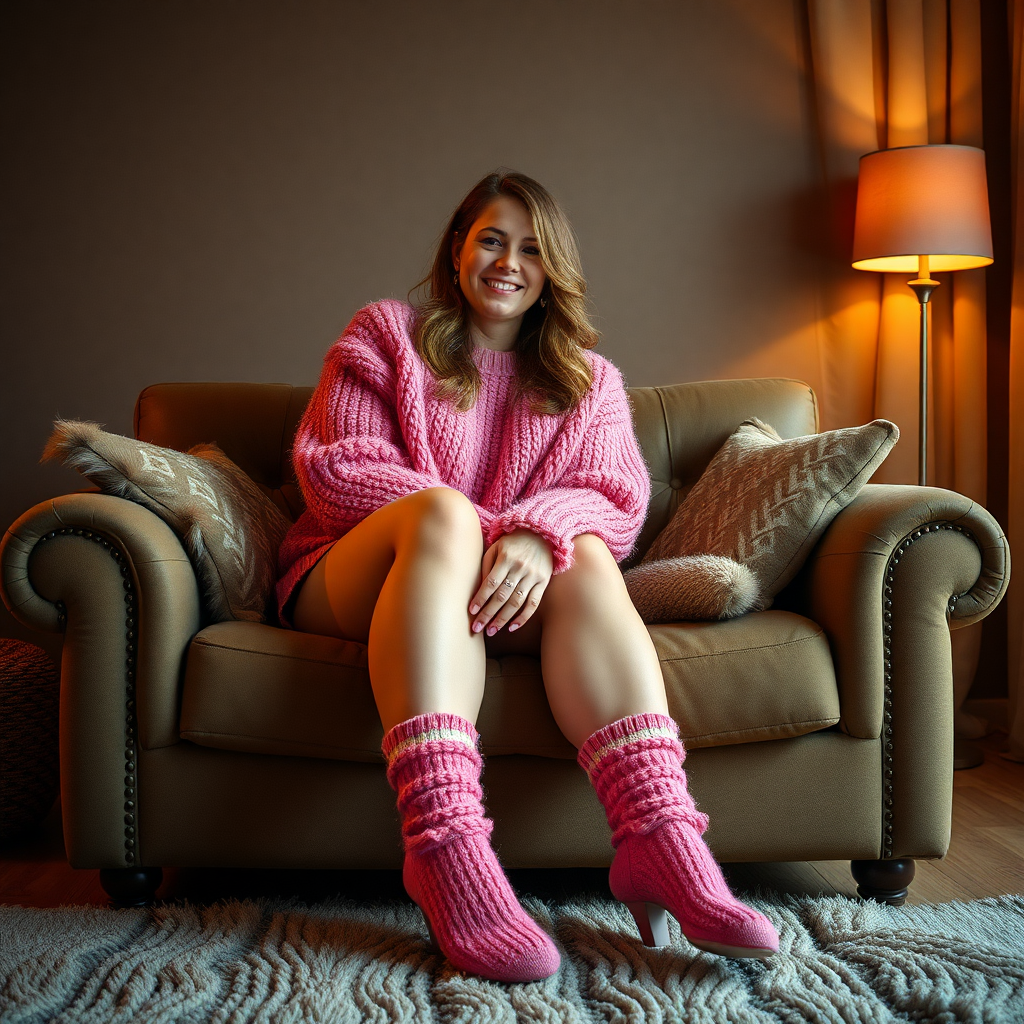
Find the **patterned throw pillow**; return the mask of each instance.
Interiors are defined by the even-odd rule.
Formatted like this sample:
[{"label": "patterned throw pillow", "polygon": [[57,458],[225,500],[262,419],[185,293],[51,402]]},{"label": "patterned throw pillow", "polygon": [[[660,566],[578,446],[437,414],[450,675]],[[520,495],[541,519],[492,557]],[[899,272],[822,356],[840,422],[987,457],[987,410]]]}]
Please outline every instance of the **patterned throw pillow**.
[{"label": "patterned throw pillow", "polygon": [[96,423],[58,420],[43,454],[43,460],[56,460],[79,471],[106,492],[140,503],[163,519],[181,538],[198,574],[208,615],[215,621],[230,619],[265,622],[269,598],[275,582],[278,549],[289,526],[288,521],[256,484],[215,445],[199,445],[184,453],[103,431]]},{"label": "patterned throw pillow", "polygon": [[844,428],[784,441],[771,426],[752,418],[742,423],[724,444],[643,558],[642,563],[694,554],[714,554],[731,558],[751,569],[761,590],[761,608],[769,606],[776,595],[792,580],[831,520],[851,502],[900,437],[896,424],[880,418],[860,427]]}]

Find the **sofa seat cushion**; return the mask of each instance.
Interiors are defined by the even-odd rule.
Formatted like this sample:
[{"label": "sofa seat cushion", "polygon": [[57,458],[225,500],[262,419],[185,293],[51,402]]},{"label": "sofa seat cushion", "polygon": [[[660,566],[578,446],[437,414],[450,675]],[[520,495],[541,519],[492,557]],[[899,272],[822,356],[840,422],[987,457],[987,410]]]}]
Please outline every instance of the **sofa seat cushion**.
[{"label": "sofa seat cushion", "polygon": [[823,631],[814,621],[788,611],[774,610],[748,614],[736,619],[710,623],[687,622],[648,627],[661,662],[671,716],[678,722],[685,745],[690,748],[717,746],[793,737],[828,728],[840,722],[839,696],[830,649]]},{"label": "sofa seat cushion", "polygon": [[[194,637],[187,657],[181,723],[181,738],[203,745],[235,751],[378,762],[383,731],[372,695],[365,645],[237,620],[209,626]],[[684,743],[691,748],[785,738],[826,728],[839,721],[838,695],[828,644],[821,629],[808,619],[785,611],[768,611],[725,622],[672,624],[649,627],[661,660],[672,716],[679,722]],[[561,734],[547,705],[538,658],[511,655],[487,660],[485,695],[478,722],[485,756],[515,754],[574,759],[576,751]]]}]

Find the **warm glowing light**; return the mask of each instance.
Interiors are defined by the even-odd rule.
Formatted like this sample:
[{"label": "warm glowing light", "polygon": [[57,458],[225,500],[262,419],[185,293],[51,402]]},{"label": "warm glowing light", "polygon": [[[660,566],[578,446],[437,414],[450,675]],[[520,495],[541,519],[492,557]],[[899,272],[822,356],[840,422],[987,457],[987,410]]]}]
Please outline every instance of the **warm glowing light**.
[{"label": "warm glowing light", "polygon": [[864,155],[860,162],[853,257],[855,269],[888,272],[917,273],[919,256],[928,256],[931,273],[978,268],[993,263],[984,151],[974,147],[951,145],[898,147]]},{"label": "warm glowing light", "polygon": [[[852,265],[855,269],[882,272],[907,273],[918,273],[919,253],[879,257],[855,261]],[[979,268],[991,264],[994,259],[990,256],[982,256],[959,254],[928,254],[930,258],[930,272],[954,271]]]}]

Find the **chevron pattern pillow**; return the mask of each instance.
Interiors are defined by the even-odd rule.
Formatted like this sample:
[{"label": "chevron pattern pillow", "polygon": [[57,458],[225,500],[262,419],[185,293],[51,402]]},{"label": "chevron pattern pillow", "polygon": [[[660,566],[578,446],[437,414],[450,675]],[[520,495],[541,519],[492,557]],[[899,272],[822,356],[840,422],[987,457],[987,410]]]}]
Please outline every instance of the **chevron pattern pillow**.
[{"label": "chevron pattern pillow", "polygon": [[759,607],[768,608],[776,595],[791,581],[830,522],[856,496],[900,437],[896,424],[880,418],[865,425],[783,440],[771,426],[753,418],[742,423],[723,445],[663,531],[659,534],[640,564],[689,555],[710,554],[729,557],[751,569],[761,592]]},{"label": "chevron pattern pillow", "polygon": [[199,445],[184,453],[104,431],[97,424],[85,421],[57,420],[42,460],[55,460],[79,471],[106,493],[132,500],[153,511],[178,534],[197,572],[207,615],[213,622],[231,619],[266,622],[270,596],[276,579],[278,549],[290,523],[244,471],[213,444]]}]

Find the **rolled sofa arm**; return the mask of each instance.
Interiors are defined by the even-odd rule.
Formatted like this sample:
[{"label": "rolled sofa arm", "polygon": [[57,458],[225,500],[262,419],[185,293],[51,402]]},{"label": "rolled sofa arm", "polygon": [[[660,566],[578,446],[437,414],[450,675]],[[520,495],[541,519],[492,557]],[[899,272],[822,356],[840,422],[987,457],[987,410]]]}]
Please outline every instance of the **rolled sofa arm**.
[{"label": "rolled sofa arm", "polygon": [[1009,579],[1009,545],[997,521],[982,507],[964,495],[938,488],[897,485],[867,485],[856,499],[836,517],[816,547],[803,574],[803,611],[823,628],[830,642],[840,694],[841,729],[852,736],[882,739],[883,858],[934,854],[921,851],[947,848],[949,832],[949,799],[952,782],[953,692],[950,629],[972,624],[987,615],[1004,595]]},{"label": "rolled sofa arm", "polygon": [[62,656],[60,710],[61,781],[67,853],[72,865],[121,867],[135,865],[137,750],[177,744],[182,673],[187,646],[201,625],[198,584],[190,562],[177,536],[161,519],[135,502],[94,492],[61,496],[31,508],[10,527],[0,544],[3,600],[13,615],[31,628],[65,632]]}]

